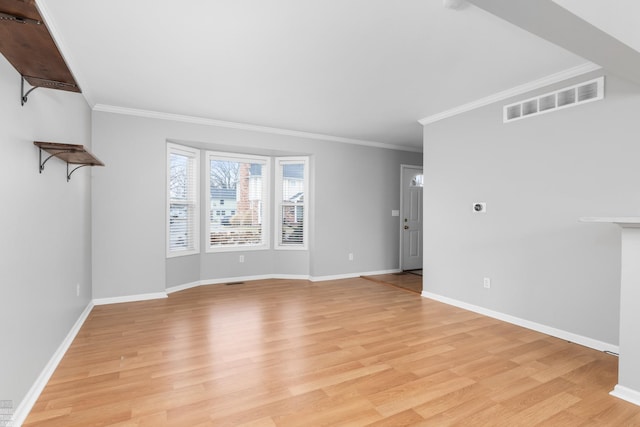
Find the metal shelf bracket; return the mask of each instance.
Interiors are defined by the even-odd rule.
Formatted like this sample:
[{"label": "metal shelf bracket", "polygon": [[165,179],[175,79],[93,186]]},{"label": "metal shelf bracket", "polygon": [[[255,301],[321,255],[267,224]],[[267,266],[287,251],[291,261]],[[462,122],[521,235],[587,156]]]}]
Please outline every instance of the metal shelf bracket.
[{"label": "metal shelf bracket", "polygon": [[80,165],[69,171],[69,164],[67,161],[67,182],[69,182],[72,174],[77,170],[83,167],[90,166],[92,165],[86,164]]},{"label": "metal shelf bracket", "polygon": [[[66,163],[66,174],[67,182],[69,182],[73,173],[80,168],[87,166],[104,166],[104,164],[92,154],[86,150],[84,146],[75,144],[65,144],[49,142],[34,141],[34,143],[39,149],[39,174],[43,171],[47,162],[53,157],[58,158]],[[50,154],[43,161],[43,151]]]},{"label": "metal shelf bracket", "polygon": [[[41,87],[45,88],[58,89],[72,91],[78,91],[79,89],[77,85],[63,82],[38,78],[36,86],[31,87],[25,94],[25,76],[21,74],[21,105],[24,106],[28,99],[29,94],[36,89]],[[33,79],[32,77],[26,76],[29,79]]]},{"label": "metal shelf bracket", "polygon": [[[43,161],[42,158],[42,148],[39,147],[39,173],[41,174],[45,167],[45,164],[53,157],[57,157],[62,154],[67,153],[72,153],[75,151],[73,150],[62,150],[58,152],[54,153],[49,156]],[[68,168],[68,162],[67,164],[67,170]],[[69,172],[67,176],[70,176]]]},{"label": "metal shelf bracket", "polygon": [[24,106],[28,99],[28,95],[33,91],[39,87],[40,86],[35,86],[30,89],[25,93],[24,88],[24,83],[25,81],[24,76],[21,76],[21,106]]}]

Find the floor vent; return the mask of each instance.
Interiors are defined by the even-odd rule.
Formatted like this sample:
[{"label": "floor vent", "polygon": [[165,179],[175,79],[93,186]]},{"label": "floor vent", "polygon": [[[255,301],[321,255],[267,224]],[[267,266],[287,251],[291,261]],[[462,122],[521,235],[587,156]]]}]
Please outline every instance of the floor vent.
[{"label": "floor vent", "polygon": [[505,123],[561,109],[571,107],[589,102],[600,100],[604,98],[604,77],[600,77],[574,86],[564,88],[559,90],[522,101],[504,106],[503,111],[503,120]]},{"label": "floor vent", "polygon": [[243,282],[231,282],[224,284],[228,286],[235,285],[240,285],[245,283]]}]

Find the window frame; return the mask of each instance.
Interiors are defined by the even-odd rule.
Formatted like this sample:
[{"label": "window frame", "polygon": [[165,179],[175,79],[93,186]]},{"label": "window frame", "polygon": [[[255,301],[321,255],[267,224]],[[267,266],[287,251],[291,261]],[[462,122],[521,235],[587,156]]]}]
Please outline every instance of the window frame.
[{"label": "window frame", "polygon": [[[270,193],[271,183],[271,157],[249,154],[214,151],[205,151],[205,157],[206,165],[204,178],[206,182],[204,198],[206,201],[204,236],[205,240],[205,253],[223,253],[228,252],[270,250],[271,197]],[[261,230],[262,242],[259,244],[243,244],[224,246],[211,246],[211,213],[217,209],[212,209],[211,202],[211,160],[213,159],[236,162],[249,163],[258,163],[262,164],[262,195],[261,199],[262,205],[262,219]],[[224,210],[234,212],[238,209],[230,209],[226,206]]]},{"label": "window frame", "polygon": [[[274,181],[275,185],[274,204],[275,211],[274,220],[274,250],[308,250],[309,232],[309,190],[310,186],[309,177],[309,156],[287,156],[283,157],[274,157],[275,168],[275,176]],[[303,231],[301,244],[282,244],[282,227],[283,221],[282,217],[283,207],[286,205],[283,200],[283,189],[284,177],[282,172],[284,164],[303,164],[304,168],[303,173],[303,203],[293,205],[303,207]]]},{"label": "window frame", "polygon": [[[166,250],[166,257],[171,258],[183,256],[196,255],[200,253],[200,215],[201,211],[200,200],[201,196],[200,191],[200,172],[201,150],[186,146],[171,143],[167,143],[166,166],[166,186],[165,190],[166,204],[165,218],[166,226],[166,234],[165,238]],[[189,201],[183,203],[188,206],[192,206],[191,210],[194,216],[192,223],[192,235],[193,249],[177,250],[171,248],[171,205],[180,204],[184,202],[170,198],[171,178],[171,154],[186,156],[189,160],[189,166],[191,175],[191,181],[194,187],[190,192]]]}]

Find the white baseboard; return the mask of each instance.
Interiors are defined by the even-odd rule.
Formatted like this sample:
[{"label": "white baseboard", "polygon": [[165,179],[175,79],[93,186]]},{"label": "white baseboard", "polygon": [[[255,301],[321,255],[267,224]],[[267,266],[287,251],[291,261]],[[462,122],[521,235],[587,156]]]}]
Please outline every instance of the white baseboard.
[{"label": "white baseboard", "polygon": [[391,274],[400,273],[404,270],[400,269],[390,269],[391,270],[370,271],[372,272],[361,273],[361,275],[366,276],[374,275]]},{"label": "white baseboard", "polygon": [[140,301],[156,299],[167,298],[167,292],[158,292],[156,293],[152,293],[133,295],[122,296],[118,297],[98,298],[94,299],[93,302],[94,305],[102,305],[119,303]]},{"label": "white baseboard", "polygon": [[[263,280],[307,280],[312,282],[316,282],[354,278],[367,275],[391,274],[401,272],[399,269],[392,269],[390,270],[384,270],[367,272],[340,274],[341,275],[321,276],[298,275],[284,274],[276,274],[232,277],[203,280],[172,286],[165,289],[165,292],[168,294],[200,286],[208,285],[223,284],[233,282],[241,282]],[[124,301],[114,301],[117,302],[126,302]]]},{"label": "white baseboard", "polygon": [[312,276],[308,279],[313,282],[346,279],[355,278],[363,276],[379,275],[384,274],[391,274],[401,272],[401,270],[397,269],[392,269],[390,270],[384,270],[374,271],[355,273],[349,273],[337,275],[323,276]]},{"label": "white baseboard", "polygon": [[46,385],[85,321],[90,313],[94,306],[93,301],[90,301],[73,326],[65,338],[54,353],[36,380],[20,403],[18,404],[11,420],[12,424],[18,427],[22,425]]},{"label": "white baseboard", "polygon": [[302,275],[296,275],[274,274],[269,274],[265,275],[243,276],[234,277],[218,278],[203,280],[200,281],[200,285],[227,284],[225,283],[242,282],[264,280],[284,279],[295,280],[308,280],[310,276]]},{"label": "white baseboard", "polygon": [[272,275],[274,276],[269,278],[273,279],[290,280],[310,280],[310,276],[308,275],[296,275],[284,274],[280,274],[278,275]]},{"label": "white baseboard", "polygon": [[165,291],[168,294],[196,287],[202,285],[202,281],[193,281],[195,282],[185,283],[187,284],[178,285],[166,288]]},{"label": "white baseboard", "polygon": [[224,284],[234,282],[240,282],[262,280],[280,279],[295,280],[309,280],[309,276],[305,275],[288,275],[265,275],[245,276],[225,278],[217,278],[213,279],[196,281],[180,285],[173,286],[165,289],[166,293],[169,294],[180,291],[200,286],[220,284]]},{"label": "white baseboard", "polygon": [[618,354],[620,350],[618,346],[555,328],[502,313],[436,294],[425,291],[423,291],[421,295],[426,298],[432,299],[443,303],[461,308],[526,328],[594,349]]},{"label": "white baseboard", "polygon": [[634,404],[640,406],[640,392],[620,385],[618,383],[610,393],[613,396],[629,402]]}]

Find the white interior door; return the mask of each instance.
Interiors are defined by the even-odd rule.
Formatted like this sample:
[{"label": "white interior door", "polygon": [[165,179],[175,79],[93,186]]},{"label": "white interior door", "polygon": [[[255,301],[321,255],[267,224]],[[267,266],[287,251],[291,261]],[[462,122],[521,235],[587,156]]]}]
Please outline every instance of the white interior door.
[{"label": "white interior door", "polygon": [[423,224],[422,225],[423,215],[423,169],[420,167],[408,166],[402,165],[401,218],[401,268],[404,270],[413,270],[422,268]]}]

